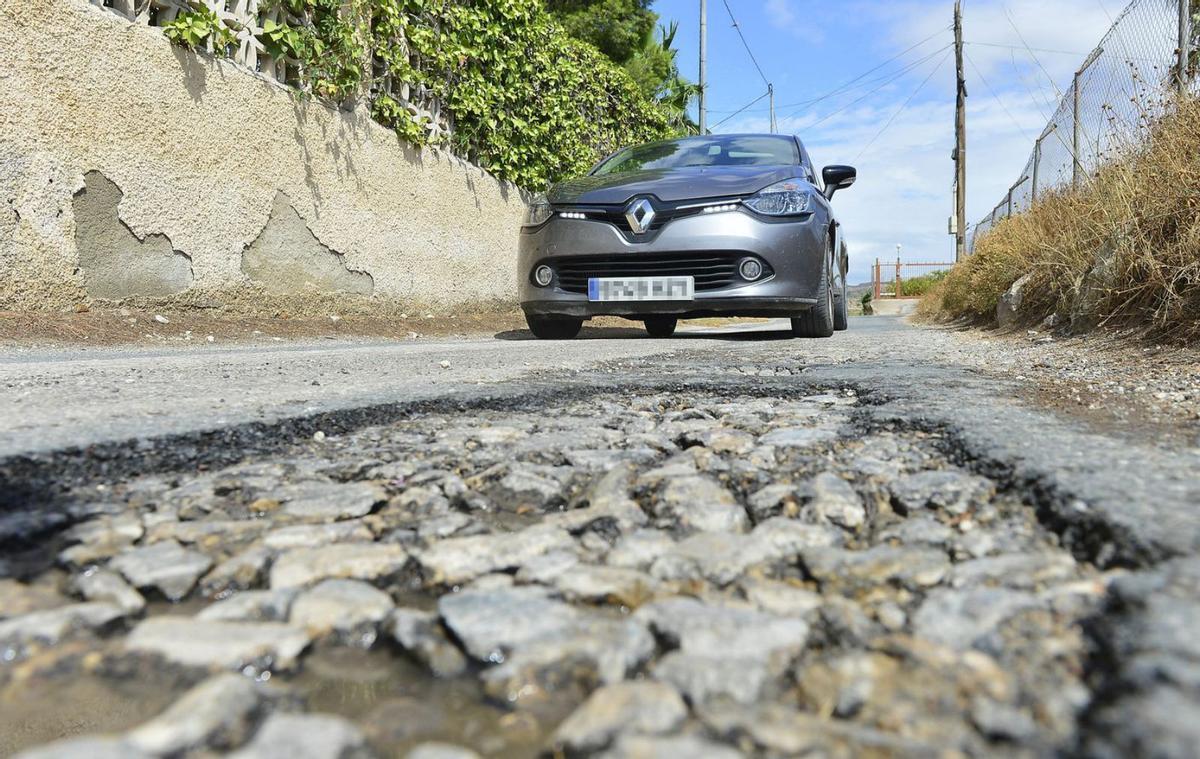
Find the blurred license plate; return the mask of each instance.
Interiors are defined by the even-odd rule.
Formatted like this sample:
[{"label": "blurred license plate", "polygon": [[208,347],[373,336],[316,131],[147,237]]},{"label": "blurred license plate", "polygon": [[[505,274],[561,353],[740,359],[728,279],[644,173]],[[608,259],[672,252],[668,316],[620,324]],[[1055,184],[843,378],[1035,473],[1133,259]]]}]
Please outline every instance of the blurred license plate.
[{"label": "blurred license plate", "polygon": [[589,278],[589,300],[594,302],[613,301],[694,301],[694,276],[680,277]]}]

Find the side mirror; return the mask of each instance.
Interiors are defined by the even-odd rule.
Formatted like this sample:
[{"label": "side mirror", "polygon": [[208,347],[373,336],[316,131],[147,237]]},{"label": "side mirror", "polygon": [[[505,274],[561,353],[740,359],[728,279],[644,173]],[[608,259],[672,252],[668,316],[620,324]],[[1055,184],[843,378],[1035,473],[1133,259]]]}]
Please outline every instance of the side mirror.
[{"label": "side mirror", "polygon": [[848,188],[854,184],[857,178],[857,171],[854,167],[842,165],[832,165],[824,168],[822,174],[825,186],[825,195],[827,199],[831,199],[836,191]]}]

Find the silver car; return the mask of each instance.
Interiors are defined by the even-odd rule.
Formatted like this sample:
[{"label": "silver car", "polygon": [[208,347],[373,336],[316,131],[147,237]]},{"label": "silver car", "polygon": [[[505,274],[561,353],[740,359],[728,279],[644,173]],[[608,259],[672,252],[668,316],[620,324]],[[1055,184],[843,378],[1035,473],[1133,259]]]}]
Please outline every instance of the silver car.
[{"label": "silver car", "polygon": [[584,321],[603,314],[642,321],[652,337],[670,337],[679,319],[718,316],[789,317],[796,337],[828,337],[847,326],[846,274],[849,260],[843,234],[830,203],[835,192],[853,184],[858,172],[849,166],[827,166],[819,179],[802,141],[789,135],[742,134],[684,138],[630,147],[603,160],[584,177],[560,183],[531,203],[519,242],[519,300],[532,333],[541,339],[568,339],[577,335]]}]

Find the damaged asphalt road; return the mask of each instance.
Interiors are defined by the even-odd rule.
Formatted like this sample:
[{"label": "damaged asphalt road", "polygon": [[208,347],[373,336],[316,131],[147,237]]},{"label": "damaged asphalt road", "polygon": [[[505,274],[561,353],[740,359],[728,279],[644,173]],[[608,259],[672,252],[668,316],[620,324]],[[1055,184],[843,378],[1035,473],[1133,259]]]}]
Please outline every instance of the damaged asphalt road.
[{"label": "damaged asphalt road", "polygon": [[[259,757],[288,735],[330,756],[527,756],[549,751],[582,756],[1002,755],[1191,756],[1200,697],[1195,630],[1200,623],[1200,456],[1136,430],[1100,430],[1039,410],[1020,387],[954,364],[960,337],[877,318],[831,341],[801,342],[726,333],[725,339],[594,340],[555,344],[510,341],[97,357],[84,361],[9,358],[0,368],[4,386],[0,596],[0,754],[161,756],[232,750]],[[214,416],[214,396],[237,402]],[[130,429],[154,430],[133,444]]]}]

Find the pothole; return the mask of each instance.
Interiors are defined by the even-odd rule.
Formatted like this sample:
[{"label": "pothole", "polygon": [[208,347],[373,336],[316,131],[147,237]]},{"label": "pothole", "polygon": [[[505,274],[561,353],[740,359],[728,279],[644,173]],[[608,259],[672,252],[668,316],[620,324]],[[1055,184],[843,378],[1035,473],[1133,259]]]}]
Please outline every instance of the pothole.
[{"label": "pothole", "polygon": [[[428,410],[390,424],[333,434],[209,472],[144,476],[75,488],[66,498],[79,520],[54,547],[56,568],[0,583],[0,703],[63,703],[63,710],[37,709],[38,730],[10,730],[18,712],[0,709],[0,752],[11,753],[55,736],[128,730],[203,678],[153,679],[149,662],[191,673],[227,669],[304,696],[309,713],[340,714],[375,751],[393,756],[435,739],[496,756],[524,756],[555,746],[574,754],[657,751],[860,754],[866,752],[1048,753],[1074,745],[1078,713],[1088,704],[1080,620],[1095,612],[1110,578],[1062,549],[1019,493],[950,463],[939,432],[860,425],[858,395],[844,387],[806,396],[689,390],[601,393],[502,409]],[[108,688],[129,707],[104,720],[77,720]]]}]

